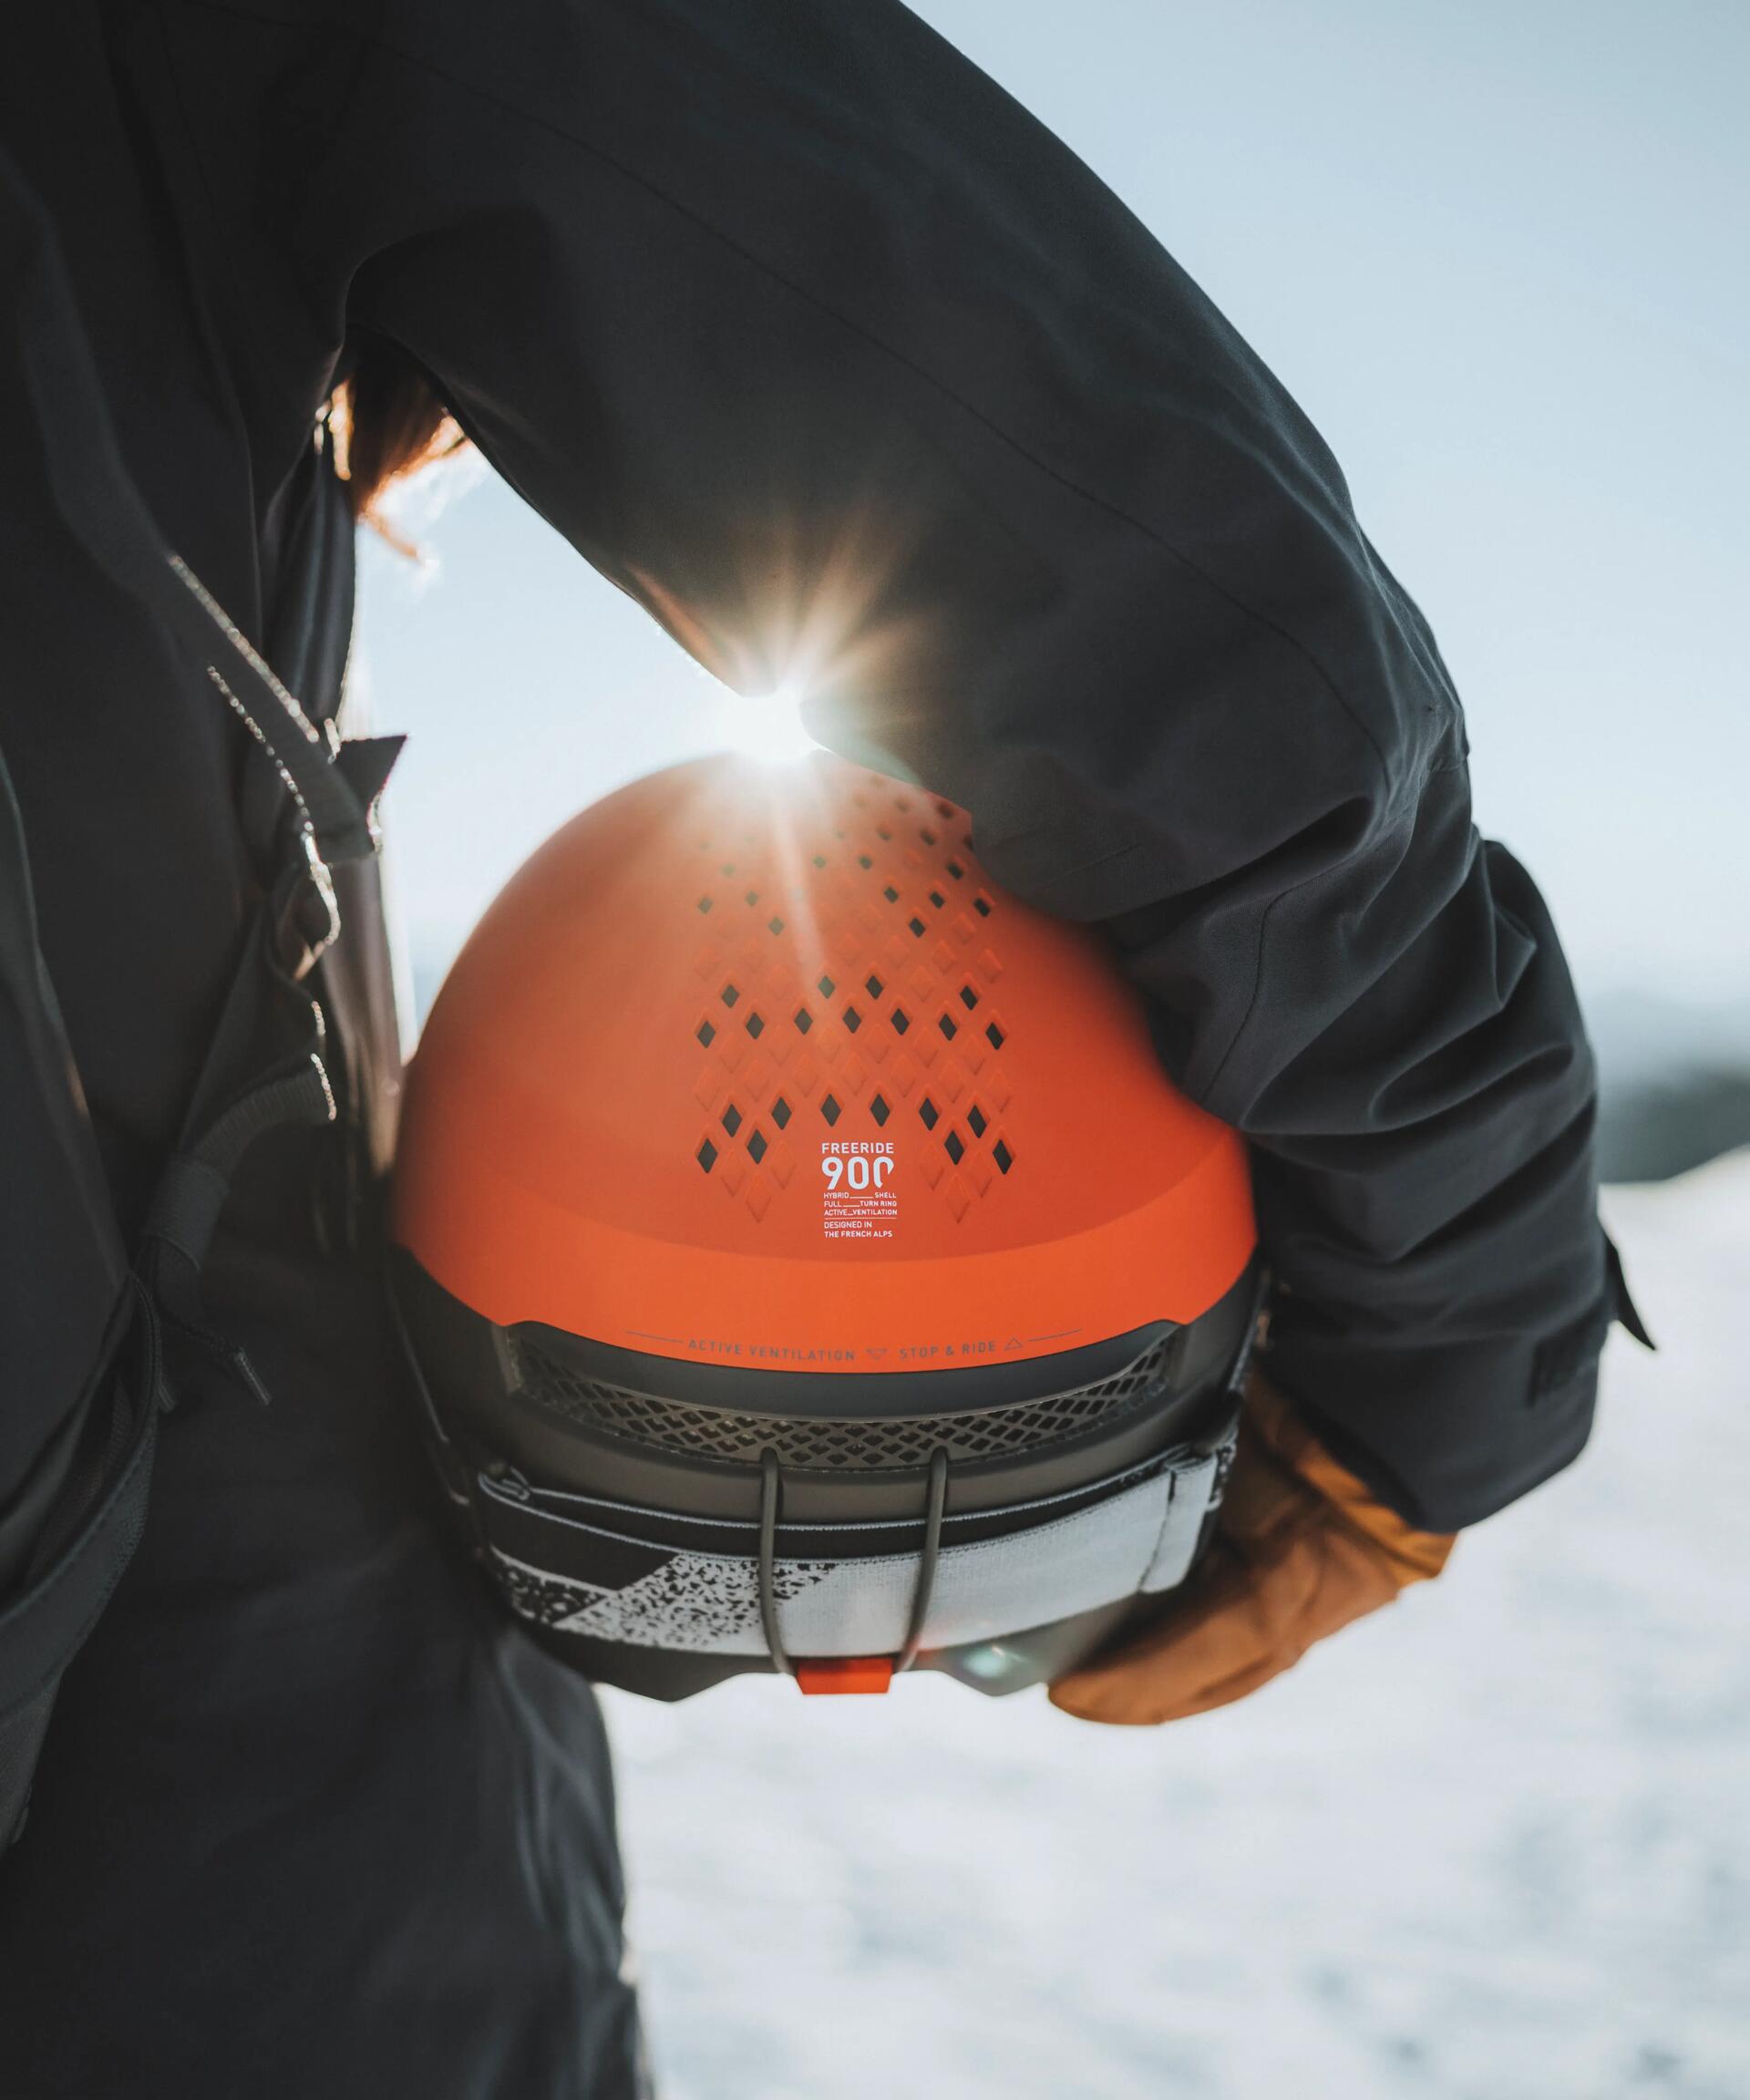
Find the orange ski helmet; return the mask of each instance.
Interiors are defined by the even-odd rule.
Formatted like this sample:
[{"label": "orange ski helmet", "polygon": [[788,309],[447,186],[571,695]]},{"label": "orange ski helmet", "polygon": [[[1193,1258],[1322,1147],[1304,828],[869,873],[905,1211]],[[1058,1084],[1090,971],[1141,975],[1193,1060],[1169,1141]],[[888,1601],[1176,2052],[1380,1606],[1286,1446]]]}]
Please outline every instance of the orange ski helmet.
[{"label": "orange ski helmet", "polygon": [[1170,1587],[1189,1567],[1221,1474],[1254,1294],[1254,1230],[1244,1147],[1163,1076],[1139,1002],[1099,936],[1045,918],[999,890],[979,867],[964,812],[938,798],[821,753],[788,767],[714,757],[645,777],[581,814],[535,853],[489,910],[444,983],[411,1067],[393,1197],[397,1293],[442,1472],[512,1607],[594,1676],[674,1698],[745,1669],[791,1669],[808,1688],[870,1688],[915,1661],[1004,1691],[1065,1668],[1146,1592]]}]

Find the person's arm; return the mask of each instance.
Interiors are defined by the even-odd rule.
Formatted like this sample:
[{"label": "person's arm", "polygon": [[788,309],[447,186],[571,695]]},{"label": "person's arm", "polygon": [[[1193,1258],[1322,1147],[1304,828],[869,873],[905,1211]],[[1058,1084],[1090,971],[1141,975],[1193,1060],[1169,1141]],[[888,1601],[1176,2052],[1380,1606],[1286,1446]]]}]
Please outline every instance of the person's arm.
[{"label": "person's arm", "polygon": [[324,59],[346,91],[288,236],[313,286],[345,283],[345,324],[382,332],[421,360],[490,461],[594,563],[736,685],[805,678],[821,740],[961,800],[993,876],[1045,911],[1107,925],[1152,1004],[1162,1056],[1180,1086],[1252,1141],[1264,1242],[1278,1282],[1270,1373],[1349,1465],[1412,1524],[1442,1533],[1486,1516],[1572,1458],[1588,1435],[1599,1347],[1617,1300],[1594,1206],[1592,1064],[1550,919],[1525,870],[1472,828],[1461,711],[1426,624],[1362,534],[1334,460],[1280,386],[1152,237],[1065,147],[902,7],[802,0],[602,0],[583,9],[437,7],[407,0]]}]

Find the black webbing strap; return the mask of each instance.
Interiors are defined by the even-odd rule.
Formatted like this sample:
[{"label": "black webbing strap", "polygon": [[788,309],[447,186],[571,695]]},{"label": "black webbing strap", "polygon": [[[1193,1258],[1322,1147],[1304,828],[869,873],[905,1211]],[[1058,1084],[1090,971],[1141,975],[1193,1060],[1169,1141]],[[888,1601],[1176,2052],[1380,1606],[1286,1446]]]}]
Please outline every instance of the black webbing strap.
[{"label": "black webbing strap", "polygon": [[[154,615],[164,630],[200,661],[215,689],[266,750],[296,807],[312,863],[324,870],[370,858],[376,844],[369,811],[375,793],[359,791],[376,761],[363,757],[337,766],[339,741],[330,726],[314,724],[247,638],[180,558],[166,550],[152,515],[125,470],[101,385],[47,225],[38,218],[11,256],[16,303],[14,324],[27,392],[39,431],[53,498],[66,523],[108,577]],[[9,201],[22,203],[23,185],[11,183]],[[388,769],[384,763],[374,782],[379,791]]]},{"label": "black webbing strap", "polygon": [[[373,739],[359,745],[309,744],[294,735],[271,738],[261,724],[246,715],[251,728],[273,756],[300,815],[280,875],[261,901],[189,1106],[176,1151],[167,1164],[144,1227],[139,1268],[174,1332],[229,1369],[253,1397],[268,1397],[245,1354],[212,1332],[201,1311],[199,1276],[238,1165],[255,1138],[274,1127],[333,1124],[337,1111],[324,1060],[325,1030],[322,1008],[303,984],[314,962],[340,933],[338,905],[311,803],[310,781],[321,781],[320,799],[351,813],[345,825],[348,853],[360,839],[376,850],[368,810],[400,748],[400,738]],[[295,704],[239,637],[284,715],[304,720]],[[219,628],[224,618],[182,563],[173,566]],[[298,771],[280,763],[283,751],[298,752]],[[214,673],[214,684],[234,704],[235,693]]]},{"label": "black webbing strap", "polygon": [[[150,511],[124,470],[106,400],[64,273],[57,265],[48,228],[39,220],[12,255],[16,306],[12,322],[56,504],[67,524],[108,576],[153,614],[165,630],[203,664],[214,688],[267,749],[297,808],[315,860],[327,868],[367,858],[375,849],[366,806],[335,763],[335,743],[314,725],[239,629],[180,558],[167,552]],[[9,185],[15,201],[23,198],[22,185]]]},{"label": "black webbing strap", "polygon": [[0,1850],[16,1836],[58,1684],[124,1571],[144,1525],[159,1415],[170,1403],[160,1339],[167,1325],[201,1343],[261,1390],[242,1353],[207,1332],[199,1306],[199,1274],[233,1171],[251,1142],[269,1127],[333,1120],[335,1111],[323,1064],[323,1013],[300,983],[341,929],[330,870],[368,859],[376,849],[371,808],[398,750],[399,738],[343,746],[331,726],[315,725],[183,561],[169,551],[126,468],[49,221],[8,156],[0,149],[0,279],[5,285],[8,335],[40,444],[40,461],[57,513],[110,582],[150,615],[157,630],[202,666],[209,683],[267,752],[291,801],[283,862],[260,903],[139,1253],[89,1382],[68,1417],[71,1463],[0,1613]]},{"label": "black webbing strap", "polygon": [[[201,1310],[200,1275],[235,1171],[253,1140],[273,1128],[333,1124],[338,1113],[324,1060],[326,1031],[321,1006],[303,984],[311,966],[340,932],[337,902],[311,828],[301,825],[280,878],[262,901],[189,1107],[177,1148],[164,1169],[144,1227],[139,1268],[174,1331],[230,1369],[254,1397],[265,1401],[267,1394],[243,1352],[211,1332]],[[321,761],[334,792],[366,812],[399,752],[401,738],[382,738],[339,746]],[[295,786],[287,781],[301,811],[306,807]],[[365,838],[374,836],[367,817],[361,818]]]}]

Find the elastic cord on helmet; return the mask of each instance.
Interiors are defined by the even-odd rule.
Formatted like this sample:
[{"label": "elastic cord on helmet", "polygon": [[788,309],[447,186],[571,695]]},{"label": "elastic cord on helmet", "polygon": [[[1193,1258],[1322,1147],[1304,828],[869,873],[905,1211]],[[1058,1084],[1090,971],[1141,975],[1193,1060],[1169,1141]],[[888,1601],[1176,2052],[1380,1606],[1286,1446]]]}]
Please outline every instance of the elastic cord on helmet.
[{"label": "elastic cord on helmet", "polygon": [[782,1640],[778,1623],[775,1580],[776,1538],[779,1508],[781,1477],[777,1454],[768,1448],[761,1453],[761,1497],[758,1565],[758,1597],[764,1632],[772,1662],[780,1674],[795,1674]]},{"label": "elastic cord on helmet", "polygon": [[[937,1446],[931,1457],[925,1532],[905,1640],[895,1663],[895,1675],[911,1669],[918,1654],[933,1593],[945,1508],[950,1461],[946,1448]],[[779,1674],[795,1674],[780,1633],[776,1590],[776,1542],[781,1496],[781,1467],[776,1453],[768,1448],[761,1454],[760,1536],[757,1566],[758,1598],[763,1629],[771,1661]]]},{"label": "elastic cord on helmet", "polygon": [[933,1593],[947,1490],[949,1462],[947,1450],[939,1445],[931,1457],[928,1506],[924,1540],[905,1641],[895,1665],[896,1675],[911,1669],[917,1656]]}]

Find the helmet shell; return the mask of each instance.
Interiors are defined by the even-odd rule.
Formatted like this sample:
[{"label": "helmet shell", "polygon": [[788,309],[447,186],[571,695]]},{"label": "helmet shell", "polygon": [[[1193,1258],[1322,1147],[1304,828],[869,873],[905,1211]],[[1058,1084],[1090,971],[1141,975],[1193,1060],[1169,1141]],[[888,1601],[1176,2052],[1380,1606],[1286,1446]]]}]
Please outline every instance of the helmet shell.
[{"label": "helmet shell", "polygon": [[786,767],[721,757],[691,761],[634,782],[582,813],[534,853],[482,919],[443,984],[411,1066],[394,1195],[395,1237],[447,1292],[499,1328],[530,1322],[650,1355],[767,1372],[898,1375],[1051,1355],[1158,1322],[1194,1322],[1242,1275],[1256,1238],[1244,1148],[1235,1133],[1180,1096],[1161,1070],[1139,998],[1099,934],[1040,915],[993,884],[979,863],[965,812],[940,798],[823,753]]}]

